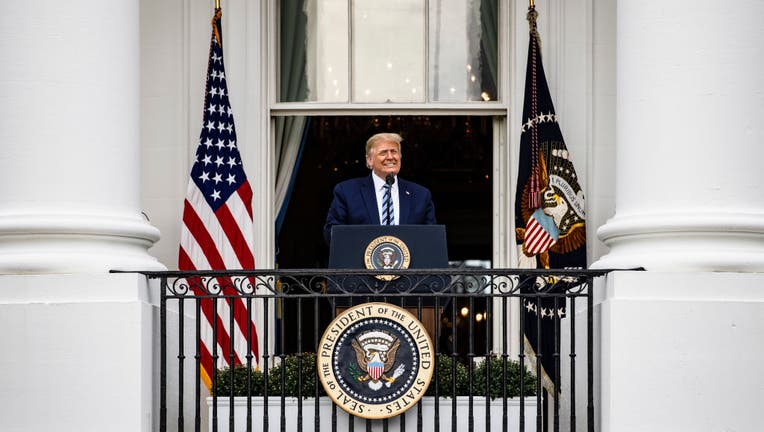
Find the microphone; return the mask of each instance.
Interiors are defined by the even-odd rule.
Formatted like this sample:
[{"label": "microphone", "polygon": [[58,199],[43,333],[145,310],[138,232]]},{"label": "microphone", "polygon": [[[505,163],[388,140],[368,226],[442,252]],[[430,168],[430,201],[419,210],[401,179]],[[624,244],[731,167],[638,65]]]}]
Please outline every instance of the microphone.
[{"label": "microphone", "polygon": [[385,180],[386,184],[391,186],[394,184],[395,180],[395,176],[391,173],[389,173],[385,178]]}]

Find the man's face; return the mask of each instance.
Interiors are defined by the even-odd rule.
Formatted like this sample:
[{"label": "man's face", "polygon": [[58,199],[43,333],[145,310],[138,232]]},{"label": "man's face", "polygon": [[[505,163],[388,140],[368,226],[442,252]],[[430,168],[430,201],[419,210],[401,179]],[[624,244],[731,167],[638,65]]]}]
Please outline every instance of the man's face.
[{"label": "man's face", "polygon": [[382,141],[375,144],[371,149],[369,153],[366,157],[366,161],[376,175],[384,179],[389,174],[397,175],[400,169],[400,161],[401,159],[400,148],[397,143],[389,141]]}]

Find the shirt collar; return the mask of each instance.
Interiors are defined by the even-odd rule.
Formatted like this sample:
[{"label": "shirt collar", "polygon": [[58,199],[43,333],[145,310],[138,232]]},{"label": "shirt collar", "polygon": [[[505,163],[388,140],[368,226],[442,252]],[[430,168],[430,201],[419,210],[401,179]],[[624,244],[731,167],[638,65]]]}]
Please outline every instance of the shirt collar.
[{"label": "shirt collar", "polygon": [[[374,189],[377,190],[381,190],[386,183],[384,179],[381,178],[374,173],[372,173],[372,177],[374,185]],[[396,180],[393,184],[393,188],[397,183],[397,174],[394,179]]]}]

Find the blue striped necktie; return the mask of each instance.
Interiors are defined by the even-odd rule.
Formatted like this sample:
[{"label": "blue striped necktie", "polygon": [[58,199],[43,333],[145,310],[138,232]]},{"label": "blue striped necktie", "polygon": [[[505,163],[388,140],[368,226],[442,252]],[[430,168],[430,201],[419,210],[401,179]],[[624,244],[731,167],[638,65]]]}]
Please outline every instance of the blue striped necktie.
[{"label": "blue striped necktie", "polygon": [[393,203],[391,193],[391,184],[385,184],[384,186],[383,211],[383,218],[382,225],[392,225],[393,221]]}]

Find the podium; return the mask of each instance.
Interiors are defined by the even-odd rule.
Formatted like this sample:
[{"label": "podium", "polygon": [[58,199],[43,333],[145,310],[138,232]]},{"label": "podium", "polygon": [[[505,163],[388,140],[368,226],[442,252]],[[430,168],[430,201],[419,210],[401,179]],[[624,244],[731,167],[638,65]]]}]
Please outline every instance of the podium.
[{"label": "podium", "polygon": [[[362,269],[369,268],[369,262],[374,270],[381,268],[373,265],[375,260],[382,266],[385,262],[374,246],[378,243],[383,253],[386,241],[395,238],[389,245],[393,250],[389,268],[406,268],[394,265],[396,253],[400,252],[399,241],[408,252],[408,269],[418,269],[448,268],[448,263],[445,225],[337,225],[332,228],[330,245],[329,268],[338,269]],[[412,282],[417,286],[409,291],[404,283],[393,280],[388,282],[372,277],[357,278],[344,282],[351,286],[335,286],[334,290],[361,292],[357,290],[358,286],[386,286],[391,293],[397,293],[402,290],[415,294],[419,292],[431,292],[430,283],[443,284],[443,278],[430,280],[426,275],[406,279],[406,283]],[[421,321],[432,338],[442,310],[445,305],[441,304],[436,311],[433,299],[423,299]],[[405,305],[405,309],[417,317],[417,305]],[[348,307],[336,306],[334,311],[339,314]],[[372,294],[377,297],[384,296],[386,290]],[[331,292],[333,287],[327,286]]]}]

